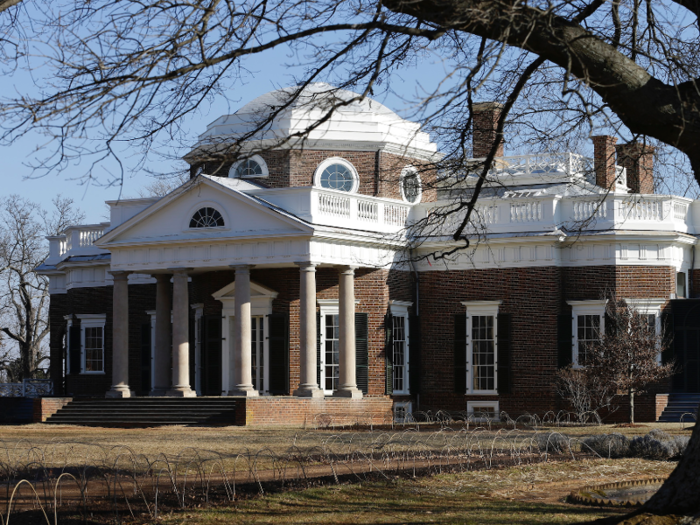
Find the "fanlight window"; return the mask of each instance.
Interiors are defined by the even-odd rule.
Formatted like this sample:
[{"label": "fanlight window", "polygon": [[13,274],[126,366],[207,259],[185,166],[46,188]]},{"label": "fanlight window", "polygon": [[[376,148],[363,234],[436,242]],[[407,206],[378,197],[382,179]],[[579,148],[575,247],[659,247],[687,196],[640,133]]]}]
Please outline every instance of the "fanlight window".
[{"label": "fanlight window", "polygon": [[419,201],[422,193],[420,176],[415,169],[411,168],[412,169],[406,169],[402,175],[401,180],[401,192],[404,199],[408,202],[413,204]]},{"label": "fanlight window", "polygon": [[263,171],[262,167],[258,161],[251,159],[246,159],[238,164],[236,171],[236,175],[238,178],[255,177],[259,177],[263,176]]},{"label": "fanlight window", "polygon": [[209,207],[205,207],[198,210],[191,218],[189,226],[191,228],[205,228],[224,227],[224,220],[220,212],[213,208]]},{"label": "fanlight window", "polygon": [[320,184],[322,188],[348,192],[352,191],[355,181],[354,175],[348,166],[340,163],[333,163],[325,168],[322,172],[320,178]]}]

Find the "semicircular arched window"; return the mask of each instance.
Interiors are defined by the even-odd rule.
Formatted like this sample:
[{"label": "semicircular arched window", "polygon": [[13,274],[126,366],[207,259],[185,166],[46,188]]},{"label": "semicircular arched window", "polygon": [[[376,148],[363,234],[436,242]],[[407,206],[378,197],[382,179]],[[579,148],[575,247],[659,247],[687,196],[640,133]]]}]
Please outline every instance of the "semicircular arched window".
[{"label": "semicircular arched window", "polygon": [[195,212],[190,221],[189,228],[205,228],[224,227],[224,220],[220,212],[213,208],[209,207],[204,207]]},{"label": "semicircular arched window", "polygon": [[231,166],[228,177],[232,178],[264,178],[269,176],[268,169],[264,159],[259,155],[253,155],[252,157],[238,161]]}]

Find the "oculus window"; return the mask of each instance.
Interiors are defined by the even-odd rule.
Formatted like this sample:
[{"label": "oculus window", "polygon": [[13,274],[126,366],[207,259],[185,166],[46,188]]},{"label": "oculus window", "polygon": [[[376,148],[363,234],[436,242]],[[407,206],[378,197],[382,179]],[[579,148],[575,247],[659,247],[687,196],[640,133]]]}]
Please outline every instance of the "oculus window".
[{"label": "oculus window", "polygon": [[348,162],[343,159],[337,158],[331,158],[320,164],[316,171],[315,180],[315,185],[322,188],[327,189],[346,192],[356,192],[358,184],[358,176],[354,167]]},{"label": "oculus window", "polygon": [[224,227],[224,220],[220,212],[211,207],[204,207],[195,212],[190,221],[189,226],[191,228],[205,228]]},{"label": "oculus window", "polygon": [[402,198],[407,202],[413,204],[421,201],[422,189],[420,177],[416,169],[412,167],[408,167],[403,170],[401,176],[400,186]]}]

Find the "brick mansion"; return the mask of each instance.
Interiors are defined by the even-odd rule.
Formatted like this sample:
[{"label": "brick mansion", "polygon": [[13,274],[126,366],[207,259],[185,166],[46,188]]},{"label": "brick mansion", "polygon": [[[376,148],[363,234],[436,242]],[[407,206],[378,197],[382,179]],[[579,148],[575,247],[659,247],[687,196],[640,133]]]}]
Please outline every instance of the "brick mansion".
[{"label": "brick mansion", "polygon": [[[298,135],[325,114],[321,103],[329,86],[314,83],[288,105],[289,89],[270,92],[211,123],[185,158],[191,169],[190,180],[161,198],[111,200],[109,223],[69,226],[62,235],[50,238],[51,253],[37,271],[50,279],[50,373],[57,396],[101,398],[231,396],[252,402],[263,399],[284,418],[284,408],[311,405],[320,413],[356,405],[359,410],[392,410],[398,420],[410,412],[443,410],[471,413],[543,414],[567,408],[554,389],[557,367],[580,364],[586,342],[605,331],[605,295],[611,292],[642,311],[660,331],[664,314],[671,314],[678,375],[637,401],[638,419],[656,420],[658,399],[669,393],[700,393],[700,311],[692,297],[698,289],[695,250],[700,224],[700,201],[654,193],[653,148],[635,144],[618,144],[613,136],[593,136],[594,158],[569,153],[505,156],[501,147],[465,233],[471,246],[436,260],[431,254],[449,252],[460,245],[451,238],[465,211],[447,214],[442,222],[430,220],[470,199],[480,172],[456,173],[431,167],[443,157],[429,135],[380,103],[367,99],[343,104],[302,140],[280,140]],[[500,105],[484,102],[474,106],[472,155],[476,164],[492,148]],[[237,161],[211,160],[212,147],[220,149],[242,136],[248,136]],[[282,106],[267,126],[251,132],[257,115]],[[336,97],[351,99],[357,95],[341,91]]]}]

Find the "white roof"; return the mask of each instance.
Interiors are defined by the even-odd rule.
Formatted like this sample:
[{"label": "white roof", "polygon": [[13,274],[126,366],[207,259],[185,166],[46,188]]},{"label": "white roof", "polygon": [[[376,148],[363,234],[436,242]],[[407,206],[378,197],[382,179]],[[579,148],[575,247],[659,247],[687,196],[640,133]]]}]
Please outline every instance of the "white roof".
[{"label": "white roof", "polygon": [[200,135],[200,145],[236,139],[256,129],[269,115],[274,114],[274,118],[255,132],[248,140],[257,141],[280,140],[308,130],[332,110],[330,118],[306,134],[304,147],[321,149],[338,148],[357,149],[360,145],[379,149],[383,145],[390,145],[396,150],[401,149],[409,153],[418,152],[424,155],[434,155],[437,150],[436,144],[431,142],[428,134],[421,131],[419,124],[403,119],[383,104],[350,91],[338,89],[326,83],[313,83],[302,89],[295,87],[284,88],[267,93],[246,104],[233,114],[221,116],[209,125],[204,133]]}]

